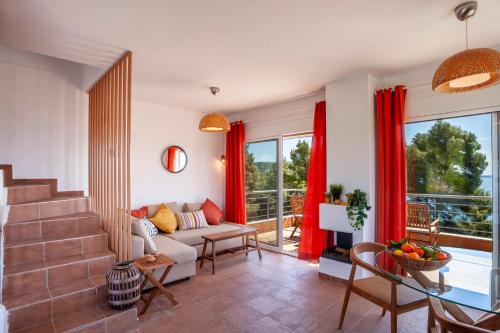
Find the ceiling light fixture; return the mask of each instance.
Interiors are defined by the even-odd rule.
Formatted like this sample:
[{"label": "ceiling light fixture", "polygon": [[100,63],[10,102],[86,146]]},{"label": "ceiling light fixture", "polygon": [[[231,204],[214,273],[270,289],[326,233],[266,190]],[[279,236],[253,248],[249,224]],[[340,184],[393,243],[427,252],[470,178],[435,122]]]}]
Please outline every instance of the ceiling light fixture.
[{"label": "ceiling light fixture", "polygon": [[[228,132],[230,129],[230,123],[227,117],[220,113],[214,112],[202,117],[199,123],[199,130],[207,132]],[[215,110],[215,97],[220,91],[220,87],[210,87],[210,90],[213,96],[213,104]]]},{"label": "ceiling light fixture", "polygon": [[468,49],[468,19],[474,16],[477,10],[478,5],[477,1],[471,1],[461,4],[455,8],[455,16],[461,21],[465,21],[466,31],[465,35],[466,49],[448,58],[439,66],[434,75],[432,85],[432,89],[437,92],[446,93],[464,92],[481,89],[495,85],[500,82],[500,52],[490,48],[480,48]]}]

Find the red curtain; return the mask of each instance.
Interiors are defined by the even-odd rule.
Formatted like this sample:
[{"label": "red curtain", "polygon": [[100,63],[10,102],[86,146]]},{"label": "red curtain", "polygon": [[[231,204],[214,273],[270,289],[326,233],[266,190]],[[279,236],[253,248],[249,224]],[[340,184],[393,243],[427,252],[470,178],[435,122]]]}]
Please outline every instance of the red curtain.
[{"label": "red curtain", "polygon": [[176,148],[174,147],[170,147],[168,148],[167,161],[167,168],[169,171],[173,171],[175,170],[176,154]]},{"label": "red curtain", "polygon": [[405,148],[404,115],[406,90],[404,86],[399,85],[392,89],[380,90],[376,92],[377,151],[377,174],[376,226],[376,241],[385,244],[387,240],[399,240],[405,237],[406,231],[406,163]]},{"label": "red curtain", "polygon": [[226,187],[225,200],[226,220],[232,222],[242,224],[246,224],[245,193],[245,168],[244,155],[245,133],[245,127],[243,122],[239,121],[240,122],[231,123],[230,131],[226,133]]},{"label": "red curtain", "polygon": [[325,101],[316,103],[314,118],[314,130],[312,142],[312,147],[307,178],[307,187],[303,221],[301,229],[300,243],[298,255],[300,259],[311,260],[315,260],[319,258],[327,243],[327,231],[319,229],[319,204],[324,202],[324,194],[326,190],[326,105]]}]

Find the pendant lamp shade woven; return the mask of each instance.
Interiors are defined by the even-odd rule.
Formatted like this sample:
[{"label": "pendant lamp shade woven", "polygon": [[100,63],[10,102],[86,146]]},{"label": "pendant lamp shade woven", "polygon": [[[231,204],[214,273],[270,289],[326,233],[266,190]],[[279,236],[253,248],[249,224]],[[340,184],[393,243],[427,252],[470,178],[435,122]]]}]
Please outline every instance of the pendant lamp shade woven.
[{"label": "pendant lamp shade woven", "polygon": [[437,92],[444,93],[450,93],[471,91],[496,85],[500,82],[500,52],[490,48],[476,48],[466,50],[458,53],[448,58],[439,66],[434,75],[432,85],[432,89]]},{"label": "pendant lamp shade woven", "polygon": [[228,132],[230,129],[230,123],[226,116],[222,114],[218,113],[211,113],[202,117],[199,123],[199,128],[201,131],[212,132]]}]

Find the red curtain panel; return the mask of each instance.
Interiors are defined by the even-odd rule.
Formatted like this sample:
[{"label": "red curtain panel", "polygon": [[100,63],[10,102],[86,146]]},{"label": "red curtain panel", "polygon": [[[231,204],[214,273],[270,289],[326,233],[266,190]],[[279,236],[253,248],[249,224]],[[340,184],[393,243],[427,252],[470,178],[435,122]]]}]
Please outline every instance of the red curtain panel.
[{"label": "red curtain panel", "polygon": [[324,194],[326,190],[326,105],[325,101],[316,103],[314,118],[314,129],[310,161],[307,178],[307,188],[304,209],[304,215],[301,230],[300,242],[298,255],[300,259],[309,260],[317,260],[321,255],[327,244],[327,231],[319,229],[319,204],[324,202]]},{"label": "red curtain panel", "polygon": [[174,147],[170,147],[168,148],[167,161],[167,169],[170,171],[175,171],[176,159],[176,148]]},{"label": "red curtain panel", "polygon": [[226,188],[225,199],[226,221],[242,224],[246,224],[245,195],[245,169],[244,155],[245,133],[245,127],[243,122],[239,121],[232,124],[230,130],[226,135]]},{"label": "red curtain panel", "polygon": [[392,89],[384,89],[376,92],[377,151],[376,156],[377,160],[376,183],[377,187],[376,210],[376,241],[385,244],[387,240],[399,240],[405,237],[406,231],[406,167],[405,144],[404,118],[406,90],[404,86],[399,85]]}]

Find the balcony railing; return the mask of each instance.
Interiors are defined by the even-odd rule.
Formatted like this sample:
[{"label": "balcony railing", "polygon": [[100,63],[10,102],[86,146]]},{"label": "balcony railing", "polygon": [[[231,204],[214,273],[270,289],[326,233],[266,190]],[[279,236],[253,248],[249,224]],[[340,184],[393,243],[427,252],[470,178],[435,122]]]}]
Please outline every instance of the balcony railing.
[{"label": "balcony railing", "polygon": [[492,239],[493,227],[493,198],[489,196],[457,195],[439,194],[421,194],[407,193],[407,202],[414,202],[425,203],[429,206],[432,219],[440,218],[441,232],[465,235],[488,238]]},{"label": "balcony railing", "polygon": [[[263,190],[259,191],[254,191],[246,192],[246,202],[247,222],[253,222],[272,219],[277,217],[277,194],[277,190]],[[291,215],[292,212],[289,200],[290,196],[295,195],[305,195],[305,189],[283,189],[283,216]]]}]

